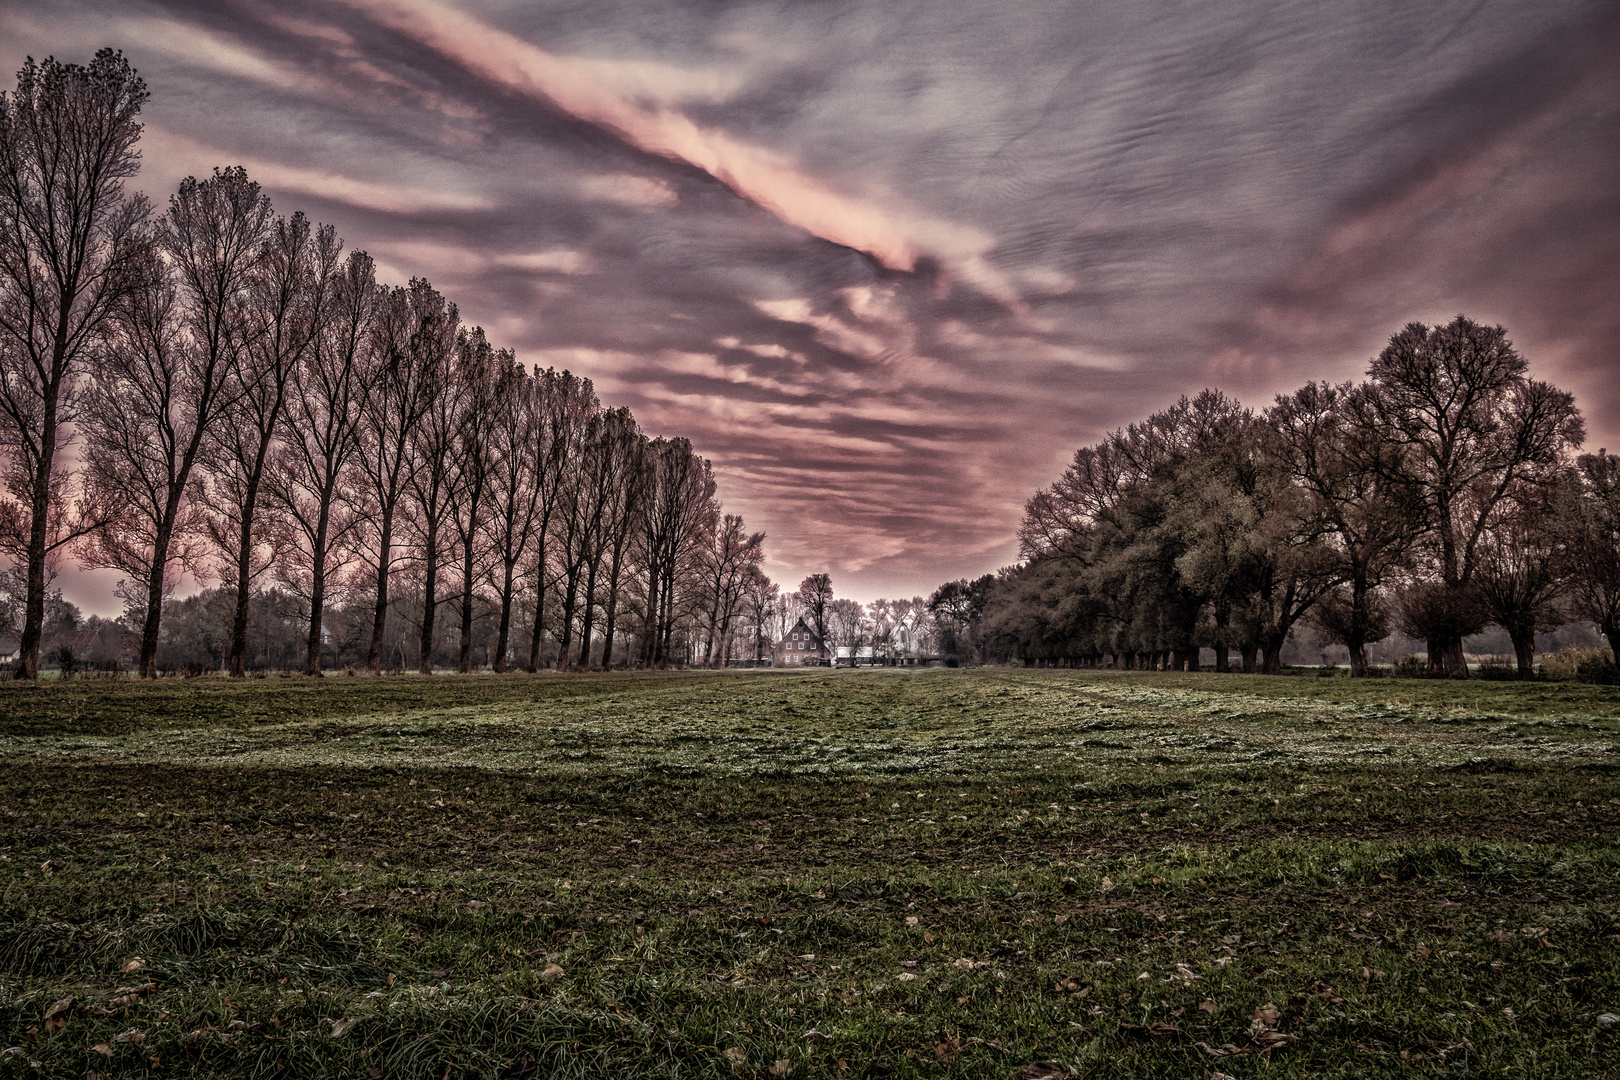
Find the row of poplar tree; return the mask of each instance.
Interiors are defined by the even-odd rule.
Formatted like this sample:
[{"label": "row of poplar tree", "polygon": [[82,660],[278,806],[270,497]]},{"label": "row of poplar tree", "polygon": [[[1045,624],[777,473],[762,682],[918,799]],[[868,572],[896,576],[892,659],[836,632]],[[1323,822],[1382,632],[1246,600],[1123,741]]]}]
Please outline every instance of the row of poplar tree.
[{"label": "row of poplar tree", "polygon": [[29,60],[0,104],[0,439],[7,499],[0,500],[0,548],[26,571],[18,676],[37,677],[47,585],[60,559],[123,572],[122,594],[140,626],[139,673],[155,675],[162,611],[181,571],[219,577],[234,599],[228,668],[242,674],[252,600],[268,578],[307,604],[307,671],[320,673],[323,613],[339,588],[373,599],[367,666],[379,670],[394,591],[411,590],[424,673],[432,662],[441,605],[459,613],[461,669],[472,664],[475,608],[495,610],[494,668],[610,664],[616,636],[634,634],[633,661],[666,663],[678,623],[700,625],[705,659],[722,661],[747,590],[764,588],[762,537],[720,510],[710,466],[683,438],[648,438],[627,409],[603,407],[586,378],[550,369],[530,371],[460,318],[455,305],[420,278],[398,288],[378,285],[372,260],[300,214],[277,216],[268,197],[239,166],[184,180],[161,215],[123,185],[139,168],[137,116],[148,90],[121,54],[103,49],[88,66]]},{"label": "row of poplar tree", "polygon": [[1349,651],[1352,675],[1367,673],[1367,647],[1397,630],[1427,643],[1431,671],[1466,674],[1463,640],[1494,623],[1512,638],[1521,678],[1533,672],[1535,634],[1577,619],[1595,625],[1620,655],[1620,458],[1605,452],[1575,456],[1585,434],[1572,395],[1533,377],[1503,330],[1459,316],[1447,325],[1408,324],[1391,338],[1360,383],[1306,385],[1258,413],[1211,389],[1077,451],[1063,477],[1028,501],[1020,532],[1023,560],[988,591],[983,624],[987,637],[1027,661],[1196,670],[1200,648],[1213,648],[1217,669],[1226,670],[1235,649],[1244,671],[1276,671],[1288,632],[1303,619]]}]

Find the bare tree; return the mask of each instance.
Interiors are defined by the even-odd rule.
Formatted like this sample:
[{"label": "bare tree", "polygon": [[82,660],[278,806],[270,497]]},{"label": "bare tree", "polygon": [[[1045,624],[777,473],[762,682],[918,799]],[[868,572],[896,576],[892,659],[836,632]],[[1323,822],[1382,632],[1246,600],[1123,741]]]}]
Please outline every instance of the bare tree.
[{"label": "bare tree", "polygon": [[744,610],[751,626],[753,642],[753,657],[756,664],[762,661],[768,648],[774,648],[773,628],[781,603],[779,586],[767,576],[761,566],[755,565],[747,572],[744,584]]},{"label": "bare tree", "polygon": [[503,353],[495,372],[489,438],[490,507],[486,525],[493,561],[492,574],[498,598],[498,625],[492,665],[497,674],[507,671],[514,600],[519,580],[518,568],[534,536],[539,517],[539,489],[534,472],[536,463],[534,449],[543,435],[543,419],[539,405],[539,378],[531,378],[510,352]]},{"label": "bare tree", "polygon": [[492,464],[490,456],[495,409],[494,395],[502,366],[510,366],[514,358],[508,350],[495,350],[480,327],[474,327],[459,334],[452,377],[459,390],[460,406],[452,446],[455,479],[449,490],[449,516],[459,551],[462,574],[461,588],[456,601],[460,619],[458,671],[464,675],[472,670],[472,646],[476,584],[485,571],[484,561],[487,551],[483,514],[488,510]]},{"label": "bare tree", "polygon": [[359,441],[360,425],[380,370],[369,338],[380,295],[372,260],[362,252],[354,252],[337,268],[326,285],[327,296],[312,344],[294,368],[281,441],[266,479],[268,497],[280,537],[275,546],[296,555],[278,564],[276,578],[309,602],[309,617],[305,674],[320,676],[323,623],[328,593],[344,551],[362,522],[357,504],[341,497]]},{"label": "bare tree", "polygon": [[569,484],[589,418],[600,408],[591,381],[564,371],[559,373],[549,369],[536,375],[540,421],[532,447],[534,458],[532,473],[536,502],[535,550],[535,604],[528,665],[530,671],[538,670],[542,661],[550,555],[554,544],[554,527],[563,516]]},{"label": "bare tree", "polygon": [[6,498],[0,501],[0,548],[23,565],[26,581],[20,624],[19,678],[37,679],[50,560],[105,518],[88,503],[71,513],[68,483],[56,467],[75,418],[74,395],[83,361],[104,344],[116,308],[140,279],[146,245],[142,225],[150,211],[144,196],[125,193],[123,181],[138,172],[139,111],[149,95],[145,84],[120,53],[103,48],[87,66],[29,59],[19,73],[15,92],[0,95],[0,452]]},{"label": "bare tree", "polygon": [[243,677],[251,599],[258,577],[277,563],[274,522],[260,510],[261,494],[274,445],[281,434],[283,414],[297,368],[319,330],[328,282],[337,266],[340,246],[330,225],[313,232],[302,212],[268,223],[244,304],[246,330],[240,361],[234,367],[223,421],[209,429],[202,448],[207,533],[235,586],[228,668],[232,677]]},{"label": "bare tree", "polygon": [[1461,639],[1481,628],[1487,616],[1479,604],[1473,581],[1482,536],[1517,492],[1547,482],[1570,449],[1582,442],[1584,426],[1569,394],[1525,376],[1527,366],[1500,327],[1485,327],[1461,315],[1444,327],[1412,322],[1395,335],[1371,366],[1370,406],[1398,451],[1399,477],[1419,494],[1426,528],[1419,547],[1428,576],[1404,601],[1407,627],[1428,639],[1431,670],[1466,674]]},{"label": "bare tree", "polygon": [[816,636],[818,644],[825,644],[828,638],[830,609],[833,601],[833,589],[830,575],[822,572],[808,576],[802,580],[796,593],[803,612]]},{"label": "bare tree", "polygon": [[147,262],[147,280],[121,306],[116,335],[93,374],[86,404],[88,453],[87,482],[100,497],[120,508],[120,514],[88,536],[80,559],[85,565],[117,568],[129,574],[146,609],[138,663],[142,677],[154,677],[163,597],[172,584],[166,573],[171,562],[197,570],[201,565],[196,533],[203,523],[193,475],[205,437],[234,401],[229,389],[252,326],[246,315],[247,292],[270,214],[269,200],[238,166],[201,181],[188,176],[172,199],[156,236],[164,261],[154,257]]},{"label": "bare tree", "polygon": [[746,533],[741,516],[726,514],[708,538],[702,553],[703,588],[708,598],[707,638],[704,660],[710,666],[723,666],[729,658],[732,624],[742,607],[750,569],[759,567],[764,558],[763,544],[765,536],[764,532]]},{"label": "bare tree", "polygon": [[1551,525],[1565,579],[1569,600],[1574,611],[1596,625],[1608,641],[1613,657],[1620,663],[1620,457],[1601,449],[1596,453],[1578,457],[1569,483],[1564,485]]},{"label": "bare tree", "polygon": [[409,475],[405,478],[413,510],[408,522],[415,532],[415,560],[423,581],[419,633],[419,674],[430,675],[435,648],[437,610],[445,598],[439,594],[439,575],[446,551],[452,546],[449,530],[453,520],[453,504],[462,476],[455,454],[468,387],[456,367],[458,343],[462,338],[456,306],[422,282],[419,289],[414,281],[410,296],[419,318],[418,331],[409,343],[433,391],[413,432]]},{"label": "bare tree", "polygon": [[1270,443],[1275,462],[1292,477],[1311,505],[1309,509],[1326,522],[1344,583],[1319,601],[1313,619],[1330,638],[1348,647],[1353,678],[1367,674],[1367,645],[1388,635],[1390,617],[1378,591],[1388,576],[1401,566],[1424,525],[1421,503],[1397,457],[1399,450],[1386,436],[1365,388],[1312,382],[1291,395],[1279,396],[1265,420],[1276,436]]},{"label": "bare tree", "polygon": [[368,647],[367,666],[372,675],[380,672],[390,604],[389,583],[396,564],[397,531],[416,460],[419,425],[440,391],[441,373],[438,355],[449,347],[442,342],[447,332],[453,342],[454,327],[445,325],[453,311],[427,281],[413,278],[409,286],[392,288],[379,303],[368,345],[376,354],[377,374],[373,389],[362,408],[355,460],[364,482],[355,494],[369,544],[363,557],[375,585],[373,625]]},{"label": "bare tree", "polygon": [[642,644],[643,663],[651,668],[669,664],[676,625],[693,599],[686,587],[704,534],[719,514],[711,463],[695,454],[686,438],[656,439],[649,445],[650,477],[647,511],[643,518],[640,560],[646,577],[644,630]]},{"label": "bare tree", "polygon": [[604,669],[612,668],[612,657],[621,601],[628,569],[633,556],[633,545],[638,535],[651,479],[647,465],[648,442],[626,410],[623,423],[616,425],[614,467],[618,480],[610,494],[603,522],[608,535],[603,604],[604,612],[604,644],[601,664]]},{"label": "bare tree", "polygon": [[1505,512],[1481,535],[1473,584],[1489,620],[1506,630],[1514,647],[1518,679],[1534,679],[1535,633],[1560,627],[1568,618],[1560,602],[1564,581],[1557,549],[1557,538],[1550,526],[1559,495],[1555,487],[1539,488],[1520,494],[1507,504]]}]

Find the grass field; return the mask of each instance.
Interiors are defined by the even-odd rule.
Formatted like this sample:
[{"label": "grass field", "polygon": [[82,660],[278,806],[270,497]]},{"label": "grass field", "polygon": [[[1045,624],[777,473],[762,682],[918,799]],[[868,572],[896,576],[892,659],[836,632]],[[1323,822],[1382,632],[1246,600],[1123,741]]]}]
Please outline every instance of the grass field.
[{"label": "grass field", "polygon": [[1620,693],[1595,686],[1191,675],[937,670],[299,680],[84,682],[0,690],[0,1076],[619,1077],[631,1076],[1620,1077],[1620,954]]}]

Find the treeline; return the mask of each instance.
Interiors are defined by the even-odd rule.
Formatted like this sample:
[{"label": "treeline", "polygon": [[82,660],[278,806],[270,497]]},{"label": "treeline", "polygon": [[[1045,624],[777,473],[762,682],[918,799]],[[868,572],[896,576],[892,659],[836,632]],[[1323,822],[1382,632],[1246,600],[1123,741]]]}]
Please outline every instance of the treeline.
[{"label": "treeline", "polygon": [[1234,652],[1243,671],[1276,671],[1290,630],[1307,620],[1322,638],[1348,647],[1353,676],[1367,673],[1367,646],[1397,631],[1426,642],[1431,672],[1465,675],[1463,639],[1496,624],[1512,639],[1521,679],[1533,674],[1535,633],[1580,619],[1596,626],[1620,656],[1620,459],[1604,451],[1574,457],[1585,433],[1571,394],[1533,378],[1504,331],[1460,316],[1444,327],[1410,323],[1391,338],[1360,384],[1310,383],[1258,413],[1211,389],[1079,450],[1061,478],[1029,500],[1019,533],[1023,563],[1002,573],[984,598],[981,628],[990,649],[1032,662],[1196,670],[1200,648],[1213,649],[1217,670],[1229,670]]},{"label": "treeline", "polygon": [[37,677],[51,578],[62,559],[119,571],[142,676],[155,675],[177,577],[218,578],[228,608],[223,664],[234,675],[246,670],[256,599],[272,587],[283,610],[298,607],[306,672],[320,673],[334,609],[350,624],[365,609],[364,666],[374,672],[409,660],[426,674],[451,634],[458,668],[610,665],[621,641],[628,663],[664,665],[677,647],[710,663],[724,663],[749,593],[775,592],[761,570],[764,537],[721,510],[710,465],[682,438],[649,438],[626,409],[603,406],[587,378],[548,369],[530,371],[460,318],[456,305],[421,278],[395,288],[378,284],[372,260],[298,213],[285,218],[239,166],[184,181],[160,216],[122,183],[136,173],[144,84],[120,54],[105,49],[87,66],[29,60],[0,104],[0,446],[8,498],[0,503],[0,547],[20,569],[18,676]]}]

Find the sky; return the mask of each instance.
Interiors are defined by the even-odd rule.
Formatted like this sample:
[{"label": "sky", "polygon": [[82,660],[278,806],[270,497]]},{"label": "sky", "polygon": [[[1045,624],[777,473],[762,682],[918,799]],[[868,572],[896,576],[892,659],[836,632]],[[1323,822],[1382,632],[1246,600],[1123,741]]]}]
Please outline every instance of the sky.
[{"label": "sky", "polygon": [[[1620,445],[1620,9],[1612,0],[1073,1],[969,0],[742,3],[647,0],[7,0],[0,12],[0,64],[13,73],[28,55],[84,62],[102,45],[122,49],[150,85],[139,185],[161,206],[182,178],[240,163],[284,212],[301,209],[374,257],[385,282],[425,276],[522,361],[588,375],[607,405],[628,405],[649,434],[686,436],[715,466],[725,507],[767,534],[768,572],[790,589],[807,573],[829,571],[839,596],[909,596],[1013,562],[1023,502],[1062,470],[1075,448],[1211,385],[1257,407],[1310,379],[1355,380],[1400,325],[1466,315],[1505,326],[1537,376],[1576,393],[1593,447]],[[69,575],[66,592],[92,609],[105,607],[106,581]]]}]

